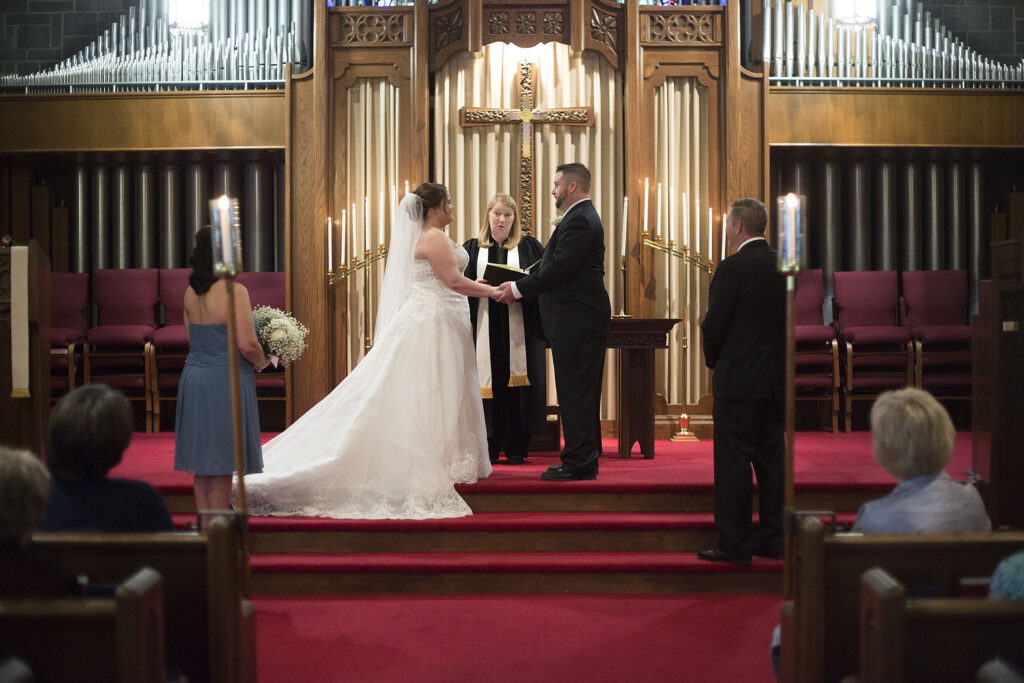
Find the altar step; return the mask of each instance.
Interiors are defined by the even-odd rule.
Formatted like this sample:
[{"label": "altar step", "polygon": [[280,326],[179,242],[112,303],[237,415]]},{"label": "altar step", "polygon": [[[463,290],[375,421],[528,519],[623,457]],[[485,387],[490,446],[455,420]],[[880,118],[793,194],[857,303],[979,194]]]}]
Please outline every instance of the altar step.
[{"label": "altar step", "polygon": [[252,590],[255,594],[496,594],[649,594],[696,593],[779,593],[782,585],[782,562],[756,558],[751,566],[743,567],[698,561],[693,553],[653,552],[492,552],[484,553],[427,552],[421,553],[299,553],[257,554],[251,558]]},{"label": "altar step", "polygon": [[[748,568],[696,560],[695,551],[714,546],[717,537],[711,513],[520,513],[496,512],[442,520],[340,520],[309,518],[251,517],[249,539],[253,591],[258,594],[353,593],[673,593],[698,592],[747,593],[776,592],[780,587],[782,563],[758,559]],[[853,522],[853,512],[837,515],[840,522]],[[176,516],[180,525],[187,517]]]}]

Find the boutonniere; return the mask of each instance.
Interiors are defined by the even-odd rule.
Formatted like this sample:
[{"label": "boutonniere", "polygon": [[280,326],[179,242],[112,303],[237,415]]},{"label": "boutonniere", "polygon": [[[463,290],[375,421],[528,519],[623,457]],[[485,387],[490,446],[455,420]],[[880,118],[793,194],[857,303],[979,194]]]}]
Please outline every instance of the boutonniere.
[{"label": "boutonniere", "polygon": [[552,219],[551,224],[553,228],[556,228],[561,222],[564,215],[564,214],[556,216]]}]

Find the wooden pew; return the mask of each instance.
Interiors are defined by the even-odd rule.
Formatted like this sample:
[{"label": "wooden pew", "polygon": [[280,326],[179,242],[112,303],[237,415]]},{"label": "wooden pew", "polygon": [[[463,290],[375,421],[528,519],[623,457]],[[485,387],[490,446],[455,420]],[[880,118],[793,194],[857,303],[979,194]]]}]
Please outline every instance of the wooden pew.
[{"label": "wooden pew", "polygon": [[242,597],[242,559],[238,518],[224,516],[214,519],[202,533],[182,532],[116,534],[106,533],[35,533],[33,544],[58,556],[71,574],[87,575],[92,582],[110,582],[125,574],[125,568],[153,567],[163,576],[166,609],[167,661],[169,667],[178,669],[193,683],[208,681],[231,683],[256,680],[254,607]]},{"label": "wooden pew", "polygon": [[907,589],[886,570],[876,567],[865,572],[861,580],[860,649],[860,670],[862,683],[901,683],[905,681],[968,681],[992,657],[1018,658],[1024,639],[1024,601],[948,597],[916,599],[907,597]]},{"label": "wooden pew", "polygon": [[13,655],[30,667],[36,681],[61,681],[143,683],[164,681],[165,672],[164,643],[164,606],[161,575],[151,568],[142,568],[116,587],[113,598],[0,599],[0,660]]},{"label": "wooden pew", "polygon": [[827,533],[824,524],[812,515],[797,515],[795,522],[795,545],[793,575],[793,604],[790,610],[783,610],[781,662],[781,680],[811,683],[838,681],[858,668],[858,625],[860,576],[874,566],[883,567],[907,586],[937,594],[951,594],[962,577],[989,575],[1005,556],[1024,548],[1024,532],[958,533],[910,535]]}]

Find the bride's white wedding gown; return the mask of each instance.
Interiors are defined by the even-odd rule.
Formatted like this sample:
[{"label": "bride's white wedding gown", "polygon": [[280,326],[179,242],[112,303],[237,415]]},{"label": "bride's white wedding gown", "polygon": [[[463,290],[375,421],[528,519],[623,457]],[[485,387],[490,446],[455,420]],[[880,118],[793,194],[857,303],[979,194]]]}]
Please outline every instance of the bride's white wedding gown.
[{"label": "bride's white wedding gown", "polygon": [[[286,430],[263,446],[264,473],[245,477],[250,514],[372,519],[389,518],[418,519],[466,516],[472,511],[454,489],[454,483],[471,483],[491,474],[467,298],[442,285],[426,260],[413,261],[411,294],[395,315],[386,333],[342,383]],[[451,243],[461,273],[469,261],[464,247]]]}]

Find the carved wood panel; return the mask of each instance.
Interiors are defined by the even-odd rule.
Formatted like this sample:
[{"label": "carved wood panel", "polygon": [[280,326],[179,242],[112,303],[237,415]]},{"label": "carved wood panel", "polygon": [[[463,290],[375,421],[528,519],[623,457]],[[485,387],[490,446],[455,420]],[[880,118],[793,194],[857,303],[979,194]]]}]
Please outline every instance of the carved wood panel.
[{"label": "carved wood panel", "polygon": [[641,44],[645,46],[700,46],[704,47],[721,45],[723,41],[722,9],[718,7],[688,7],[676,9],[665,7],[661,7],[653,10],[641,12]]},{"label": "carved wood panel", "polygon": [[508,42],[524,47],[528,47],[543,42],[556,42],[569,43],[571,30],[570,11],[568,4],[561,6],[548,4],[510,3],[503,3],[489,6],[485,5],[483,11],[482,43],[499,42]]},{"label": "carved wood panel", "polygon": [[435,71],[454,54],[461,50],[470,50],[469,37],[469,3],[465,0],[454,0],[456,1],[431,6],[428,23],[428,55],[430,71]]},{"label": "carved wood panel", "polygon": [[383,11],[372,8],[335,8],[329,12],[328,25],[328,39],[331,47],[358,47],[362,48],[383,47],[411,44],[413,40],[412,25],[412,14],[408,11]]}]

